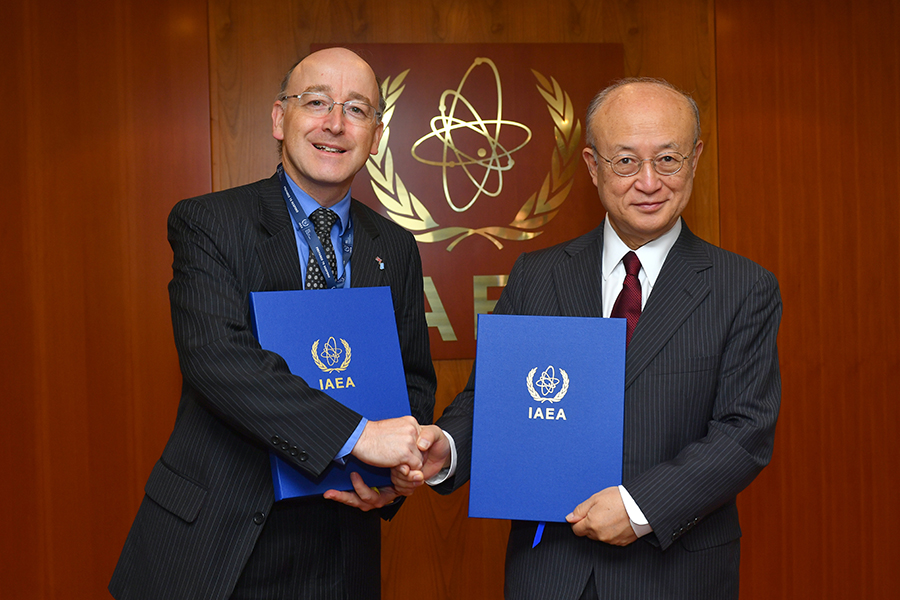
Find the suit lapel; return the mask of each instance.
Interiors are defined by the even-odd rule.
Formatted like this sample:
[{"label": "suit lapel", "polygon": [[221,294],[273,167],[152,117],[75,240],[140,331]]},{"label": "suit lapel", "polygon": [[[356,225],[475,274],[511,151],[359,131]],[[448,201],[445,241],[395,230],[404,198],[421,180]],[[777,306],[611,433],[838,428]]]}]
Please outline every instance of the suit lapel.
[{"label": "suit lapel", "polygon": [[643,310],[626,355],[626,389],[632,384],[684,322],[710,292],[710,287],[701,272],[711,268],[712,264],[700,240],[684,224],[682,232],[666,259],[656,285]]},{"label": "suit lapel", "polygon": [[351,260],[351,274],[350,281],[351,287],[371,287],[387,285],[384,275],[384,271],[380,270],[377,258],[385,259],[386,257],[378,255],[378,247],[376,240],[380,237],[380,233],[363,206],[357,200],[351,200],[351,210],[354,226],[354,245]]},{"label": "suit lapel", "polygon": [[261,263],[265,278],[261,288],[265,290],[287,290],[302,289],[302,281],[295,235],[291,219],[282,196],[277,176],[274,176],[265,182],[260,190],[259,200],[260,222],[269,235],[258,244],[256,249]]},{"label": "suit lapel", "polygon": [[561,262],[553,271],[554,285],[557,292],[561,316],[602,317],[602,290],[600,266],[603,243],[602,226],[575,240],[566,247],[565,251],[571,259]]}]

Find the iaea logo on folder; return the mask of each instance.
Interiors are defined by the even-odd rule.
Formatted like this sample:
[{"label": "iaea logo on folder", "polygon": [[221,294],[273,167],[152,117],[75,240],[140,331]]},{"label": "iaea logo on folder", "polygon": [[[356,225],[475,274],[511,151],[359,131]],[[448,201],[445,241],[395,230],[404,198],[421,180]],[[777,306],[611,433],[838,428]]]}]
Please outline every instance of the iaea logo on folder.
[{"label": "iaea logo on folder", "polygon": [[564,408],[554,408],[553,404],[561,401],[568,391],[569,387],[569,379],[568,374],[563,368],[559,369],[560,377],[556,377],[556,371],[553,366],[549,365],[536,380],[537,366],[529,372],[526,381],[528,391],[533,400],[542,403],[548,402],[552,404],[546,408],[529,406],[529,419],[567,420]]},{"label": "iaea logo on folder", "polygon": [[[529,393],[534,400],[542,403],[548,401],[552,403],[558,402],[564,397],[568,390],[569,386],[569,380],[567,372],[559,368],[562,384],[560,391],[554,396],[548,398],[549,394],[553,394],[557,387],[560,383],[560,379],[556,377],[554,368],[551,364],[543,372],[536,382],[534,376],[538,367],[533,368],[528,374],[526,380]],[[536,385],[541,390],[539,394],[535,389]]]},{"label": "iaea logo on folder", "polygon": [[[346,370],[350,363],[352,354],[350,345],[345,339],[339,338],[343,348],[339,347],[333,336],[328,338],[320,353],[318,347],[320,343],[319,339],[315,340],[311,348],[311,352],[313,360],[318,368],[326,373],[335,372],[340,372]],[[341,358],[343,354],[343,361]]]}]

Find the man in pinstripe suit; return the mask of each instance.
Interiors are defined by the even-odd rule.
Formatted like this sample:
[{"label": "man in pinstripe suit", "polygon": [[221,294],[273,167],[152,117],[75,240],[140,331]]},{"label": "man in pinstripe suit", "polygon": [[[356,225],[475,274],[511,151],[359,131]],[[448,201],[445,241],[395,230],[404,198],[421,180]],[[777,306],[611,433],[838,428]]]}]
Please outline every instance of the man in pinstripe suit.
[{"label": "man in pinstripe suit", "polygon": [[[413,236],[349,197],[352,178],[379,145],[383,102],[374,72],[361,58],[346,49],[333,48],[311,54],[288,73],[272,112],[273,136],[280,141],[283,170],[268,180],[179,202],[169,217],[169,239],[174,252],[173,277],[169,287],[175,337],[183,378],[183,390],[174,430],[146,485],[146,493],[108,588],[116,599],[351,599],[380,597],[380,514],[388,519],[397,511],[394,489],[370,490],[356,477],[356,492],[328,492],[322,497],[274,503],[269,451],[313,478],[349,453],[372,465],[421,467],[421,455],[416,446],[420,423],[431,423],[436,382],[429,351],[420,260]],[[282,358],[259,347],[249,325],[249,292],[320,286],[340,287],[349,281],[353,287],[390,285],[413,417],[371,422],[291,374]],[[314,240],[300,233],[305,217],[294,217],[291,198],[314,220],[319,208],[329,208],[337,222]],[[335,250],[322,261],[310,257],[314,243],[325,244],[328,232]],[[337,497],[358,508],[334,502]]]},{"label": "man in pinstripe suit", "polygon": [[[622,261],[632,251],[638,258],[642,310],[626,350],[623,486],[605,488],[575,507],[565,523],[548,523],[541,542],[532,549],[536,523],[512,522],[506,561],[506,597],[514,599],[714,599],[737,598],[740,531],[735,499],[770,460],[780,399],[780,381],[776,341],[782,306],[775,276],[748,260],[704,242],[692,234],[679,217],[687,204],[701,151],[699,111],[691,98],[661,80],[622,81],[599,93],[588,110],[585,161],[608,216],[597,229],[575,240],[519,257],[494,313],[609,317],[627,275]],[[424,428],[418,445],[429,453],[422,471],[407,473],[407,466],[394,470],[395,483],[405,494],[425,479],[446,494],[469,480],[474,372],[468,384],[433,427]]]}]

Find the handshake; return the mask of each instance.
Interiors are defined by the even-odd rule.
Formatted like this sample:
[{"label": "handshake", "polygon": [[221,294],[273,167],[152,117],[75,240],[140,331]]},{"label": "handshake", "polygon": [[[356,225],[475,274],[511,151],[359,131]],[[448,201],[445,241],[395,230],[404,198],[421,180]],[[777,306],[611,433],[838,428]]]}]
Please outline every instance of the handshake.
[{"label": "handshake", "polygon": [[421,426],[412,416],[376,421],[368,421],[351,454],[367,464],[391,469],[392,486],[380,488],[368,487],[358,473],[351,473],[351,479],[354,487],[353,491],[328,490],[323,497],[366,511],[384,506],[401,496],[409,496],[426,481],[450,466],[451,456],[450,442],[439,427],[432,425]]}]

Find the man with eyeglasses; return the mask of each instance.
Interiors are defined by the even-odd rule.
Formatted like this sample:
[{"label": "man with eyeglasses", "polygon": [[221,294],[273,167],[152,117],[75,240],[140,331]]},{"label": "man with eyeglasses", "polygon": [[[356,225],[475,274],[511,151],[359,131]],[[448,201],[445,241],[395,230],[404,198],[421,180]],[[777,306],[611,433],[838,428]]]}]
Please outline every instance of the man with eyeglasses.
[{"label": "man with eyeglasses", "polygon": [[[310,54],[287,73],[272,111],[272,126],[282,163],[272,178],[178,203],[169,217],[169,239],[174,252],[173,277],[169,287],[176,344],[184,382],[174,430],[145,487],[146,493],[108,588],[116,599],[339,599],[380,597],[380,517],[389,518],[399,509],[394,488],[369,488],[355,475],[353,491],[274,502],[269,452],[314,479],[350,454],[374,466],[420,468],[422,457],[416,446],[420,423],[431,423],[436,382],[429,349],[420,258],[412,235],[349,196],[351,181],[381,141],[383,101],[375,74],[367,63],[349,49],[331,48]],[[249,292],[350,287],[390,286],[412,417],[370,422],[292,374],[282,358],[259,348],[250,325]]]},{"label": "man with eyeglasses", "polygon": [[[770,460],[780,400],[780,379],[776,341],[782,306],[775,276],[753,262],[705,242],[692,234],[680,217],[689,200],[701,150],[699,110],[691,98],[660,79],[627,79],[600,91],[589,107],[584,158],[607,215],[600,227],[574,240],[518,258],[494,313],[626,318],[627,327],[623,485],[600,490],[572,510],[565,523],[548,523],[535,548],[537,523],[513,521],[506,553],[506,598],[543,600],[679,598],[687,600],[737,598],[739,582],[740,530],[735,499]],[[428,453],[423,470],[411,472],[404,465],[394,470],[395,485],[405,494],[427,479],[442,494],[459,488],[469,477],[475,370],[467,385],[434,425],[424,428],[418,445]],[[453,461],[450,449],[455,440],[458,457]]]}]

